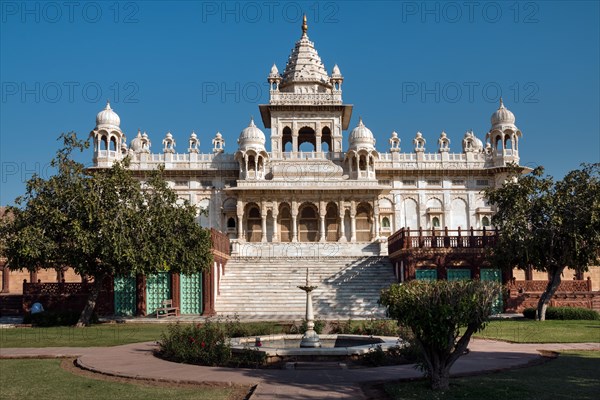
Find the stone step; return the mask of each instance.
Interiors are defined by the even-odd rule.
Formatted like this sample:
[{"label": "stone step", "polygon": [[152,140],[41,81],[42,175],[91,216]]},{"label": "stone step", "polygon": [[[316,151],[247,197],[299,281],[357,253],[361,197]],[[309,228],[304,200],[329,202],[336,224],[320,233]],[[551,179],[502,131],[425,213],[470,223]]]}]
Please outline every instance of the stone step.
[{"label": "stone step", "polygon": [[[248,318],[258,315],[304,315],[306,302],[305,295],[296,288],[305,284],[306,268],[309,268],[310,283],[319,287],[313,292],[313,306],[320,319],[329,316],[337,318],[384,316],[386,310],[377,304],[381,289],[395,281],[392,265],[386,257],[370,256],[352,258],[346,257],[329,258],[325,260],[293,260],[269,259],[265,261],[255,260],[250,261],[239,258],[232,258],[225,267],[225,274],[221,277],[219,292],[216,301],[216,309],[219,314],[225,315],[236,314]],[[299,262],[307,265],[298,266]]]}]

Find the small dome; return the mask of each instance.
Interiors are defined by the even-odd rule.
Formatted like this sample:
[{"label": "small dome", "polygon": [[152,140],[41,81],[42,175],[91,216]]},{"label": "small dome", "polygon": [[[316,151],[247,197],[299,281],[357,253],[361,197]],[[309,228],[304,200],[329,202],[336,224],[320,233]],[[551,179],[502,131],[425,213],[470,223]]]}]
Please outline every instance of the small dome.
[{"label": "small dome", "polygon": [[138,130],[137,136],[132,140],[130,144],[130,148],[135,152],[139,152],[142,148],[142,135],[140,130]]},{"label": "small dome", "polygon": [[172,139],[173,137],[170,131],[168,132],[167,133],[165,137],[167,139]]},{"label": "small dome", "polygon": [[373,134],[370,129],[367,128],[363,123],[362,118],[359,118],[359,122],[357,126],[352,131],[349,137],[349,141],[351,146],[356,145],[360,143],[365,144],[372,146],[374,145],[375,141]]},{"label": "small dome", "polygon": [[392,134],[392,138],[396,138],[398,137],[398,133],[395,131],[393,131]]},{"label": "small dome", "polygon": [[217,132],[215,136],[215,138],[220,139],[222,138],[222,134],[219,132]]},{"label": "small dome", "polygon": [[340,76],[341,74],[340,70],[337,64],[335,64],[332,70],[332,75],[335,75]]},{"label": "small dome", "polygon": [[273,66],[271,68],[270,72],[270,76],[278,76],[279,74],[279,72],[275,64],[273,64]]},{"label": "small dome", "polygon": [[265,142],[265,135],[255,124],[252,117],[249,126],[242,130],[238,139],[238,143],[240,147],[246,147],[253,144],[264,148]]},{"label": "small dome", "polygon": [[492,125],[509,124],[515,124],[515,117],[513,113],[505,107],[503,103],[502,98],[500,98],[500,105],[497,111],[494,112],[491,117],[491,121]]},{"label": "small dome", "polygon": [[120,123],[120,117],[112,110],[108,101],[107,100],[107,104],[104,110],[100,111],[97,115],[96,120],[96,127],[99,128],[103,127],[108,128],[114,128],[119,129]]},{"label": "small dome", "polygon": [[197,138],[197,134],[196,136],[195,131],[193,131],[190,136],[191,139],[195,139]]}]

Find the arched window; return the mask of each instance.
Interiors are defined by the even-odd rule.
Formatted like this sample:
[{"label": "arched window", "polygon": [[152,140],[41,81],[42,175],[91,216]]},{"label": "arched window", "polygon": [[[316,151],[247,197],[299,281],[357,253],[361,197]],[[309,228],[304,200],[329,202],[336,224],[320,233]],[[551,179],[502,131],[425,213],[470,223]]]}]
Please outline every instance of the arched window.
[{"label": "arched window", "polygon": [[487,227],[490,226],[490,220],[488,216],[483,216],[481,223],[483,227]]},{"label": "arched window", "polygon": [[381,224],[383,228],[390,228],[390,221],[388,217],[384,217],[382,220]]},{"label": "arched window", "polygon": [[366,155],[360,155],[359,158],[359,170],[364,171],[367,169]]},{"label": "arched window", "polygon": [[436,227],[440,227],[440,221],[438,217],[433,217],[432,220],[432,226],[438,228]]},{"label": "arched window", "polygon": [[236,223],[235,218],[231,217],[227,220],[227,228],[232,228],[233,230],[236,226]]}]

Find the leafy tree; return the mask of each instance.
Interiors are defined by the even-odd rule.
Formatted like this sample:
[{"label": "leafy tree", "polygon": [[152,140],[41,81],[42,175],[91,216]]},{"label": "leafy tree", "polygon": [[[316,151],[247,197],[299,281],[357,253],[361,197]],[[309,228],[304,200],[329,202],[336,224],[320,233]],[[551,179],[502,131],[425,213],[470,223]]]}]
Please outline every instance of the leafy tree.
[{"label": "leafy tree", "polygon": [[87,147],[89,143],[80,141],[74,133],[60,135],[65,144],[50,164],[58,171],[47,180],[35,175],[27,182],[25,195],[16,199],[16,207],[9,207],[13,219],[2,226],[8,264],[11,269],[28,269],[72,267],[77,274],[94,278],[88,299],[77,326],[88,325],[104,280],[113,275],[151,274],[163,271],[190,273],[202,271],[212,264],[210,232],[196,224],[197,209],[187,202],[181,203],[162,177],[162,168],[146,176],[143,182],[135,178],[128,168],[128,158],[108,169],[87,169],[72,158],[73,152]]},{"label": "leafy tree", "polygon": [[515,267],[524,269],[530,266],[538,271],[547,272],[550,277],[546,288],[539,301],[537,309],[537,320],[544,320],[548,304],[560,284],[562,275],[567,267],[581,273],[588,270],[588,266],[598,260],[600,245],[600,164],[584,164],[581,169],[569,172],[562,180],[555,182],[552,177],[544,176],[544,169],[540,166],[527,175],[521,175],[518,167],[513,167],[508,180],[499,188],[486,190],[486,194],[491,204],[496,205],[498,210],[492,219],[492,224],[499,228],[499,237],[492,254],[492,262],[505,269],[511,270]]},{"label": "leafy tree", "polygon": [[[423,356],[423,366],[430,379],[432,390],[445,390],[449,388],[450,369],[457,359],[466,352],[468,344],[472,335],[483,328],[492,312],[493,302],[501,292],[501,285],[495,282],[469,281],[447,281],[443,280],[428,282],[416,281],[400,284],[394,284],[383,290],[379,303],[387,307],[388,315],[411,329]],[[466,328],[463,335],[459,338],[461,328]]]}]

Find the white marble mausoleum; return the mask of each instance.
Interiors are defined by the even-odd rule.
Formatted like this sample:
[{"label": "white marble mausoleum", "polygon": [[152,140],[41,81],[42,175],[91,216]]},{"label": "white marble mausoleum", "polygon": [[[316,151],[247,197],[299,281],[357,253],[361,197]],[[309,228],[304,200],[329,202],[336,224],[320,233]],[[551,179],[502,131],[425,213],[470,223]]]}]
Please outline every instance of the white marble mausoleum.
[{"label": "white marble mausoleum", "polygon": [[[324,291],[348,265],[364,262],[390,269],[387,280],[394,280],[394,273],[385,257],[387,253],[386,237],[403,227],[427,230],[446,227],[451,231],[489,226],[493,211],[482,194],[483,189],[500,184],[506,177],[508,163],[519,163],[519,144],[522,134],[515,124],[515,116],[501,103],[491,116],[489,131],[481,138],[467,130],[461,143],[451,143],[445,132],[429,137],[419,132],[409,137],[392,131],[386,143],[377,143],[366,119],[349,126],[354,106],[344,103],[342,87],[344,80],[340,67],[326,68],[308,35],[306,21],[282,72],[273,64],[267,76],[270,87],[269,103],[259,105],[261,120],[251,120],[241,130],[237,143],[226,143],[219,132],[211,139],[195,133],[177,138],[169,132],[152,140],[144,130],[127,136],[120,128],[120,118],[109,104],[96,116],[96,125],[91,133],[94,145],[93,163],[96,168],[107,168],[128,155],[133,171],[147,171],[164,164],[166,178],[181,198],[208,210],[208,216],[199,216],[200,224],[226,232],[232,244],[232,260],[220,280],[216,305],[219,312],[239,312],[256,297],[267,296],[256,292],[227,308],[225,297],[235,291],[234,284],[250,273],[242,268],[266,268],[266,258],[272,266],[282,264],[273,274],[273,285],[278,285],[276,275],[296,274],[296,270],[306,266],[294,258],[315,259],[309,263]],[[319,295],[315,292],[316,310],[344,313],[339,306],[340,298],[331,300],[329,305],[318,304]],[[211,153],[200,153],[200,140],[212,143]],[[295,282],[288,283],[291,292],[281,298],[261,301],[288,301]],[[336,271],[322,272],[337,262],[341,265]],[[295,313],[280,307],[273,314]],[[302,292],[292,294],[299,297],[302,311]],[[356,314],[377,308],[359,309]],[[298,282],[302,282],[303,273],[298,273]],[[259,312],[251,306],[247,313]]]}]

